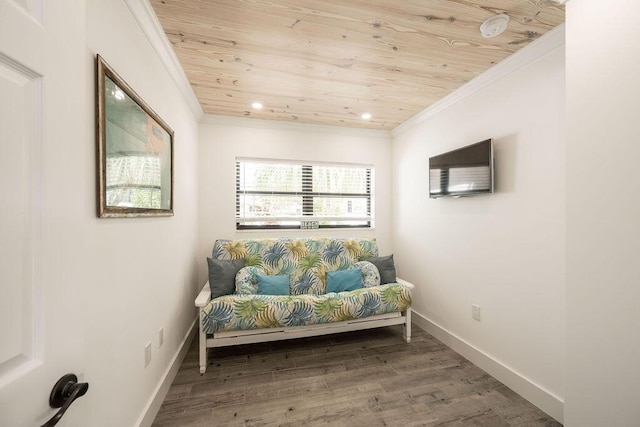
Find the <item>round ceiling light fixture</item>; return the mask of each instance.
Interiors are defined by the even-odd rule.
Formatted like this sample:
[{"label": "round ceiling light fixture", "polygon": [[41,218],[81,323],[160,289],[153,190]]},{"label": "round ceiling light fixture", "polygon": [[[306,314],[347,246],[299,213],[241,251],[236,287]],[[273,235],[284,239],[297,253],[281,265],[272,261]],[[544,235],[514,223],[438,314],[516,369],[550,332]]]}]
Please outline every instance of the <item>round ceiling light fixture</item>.
[{"label": "round ceiling light fixture", "polygon": [[505,31],[508,25],[509,20],[509,16],[505,14],[500,14],[489,18],[483,22],[480,28],[480,32],[484,38],[489,38],[497,36]]},{"label": "round ceiling light fixture", "polygon": [[259,102],[253,102],[252,105],[253,108],[259,110],[263,108],[263,104]]},{"label": "round ceiling light fixture", "polygon": [[361,117],[364,120],[370,120],[372,117],[371,113],[366,112],[362,114]]}]

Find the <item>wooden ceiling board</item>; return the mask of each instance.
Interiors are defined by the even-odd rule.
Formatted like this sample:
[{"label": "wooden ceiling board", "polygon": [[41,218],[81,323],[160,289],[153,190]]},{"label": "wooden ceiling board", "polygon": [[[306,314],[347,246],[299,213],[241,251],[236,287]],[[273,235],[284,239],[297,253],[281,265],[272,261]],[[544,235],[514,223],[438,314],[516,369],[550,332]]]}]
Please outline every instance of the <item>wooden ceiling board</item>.
[{"label": "wooden ceiling board", "polygon": [[[494,65],[564,21],[564,7],[549,0],[308,0],[149,0],[184,70],[205,113],[316,124],[390,130],[454,91]],[[502,12],[510,17],[509,28],[502,34],[493,38],[482,38],[479,29],[485,19]],[[255,101],[263,102],[264,110],[253,110],[250,104]],[[364,111],[372,114],[372,120],[364,121],[359,117]]]}]

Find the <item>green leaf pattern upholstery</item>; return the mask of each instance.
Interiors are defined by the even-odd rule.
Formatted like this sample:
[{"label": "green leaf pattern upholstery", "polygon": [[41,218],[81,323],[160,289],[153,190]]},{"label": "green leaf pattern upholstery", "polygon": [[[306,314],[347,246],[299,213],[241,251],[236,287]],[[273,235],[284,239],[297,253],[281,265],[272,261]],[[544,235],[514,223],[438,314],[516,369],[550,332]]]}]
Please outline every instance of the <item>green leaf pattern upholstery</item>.
[{"label": "green leaf pattern upholstery", "polygon": [[[245,266],[236,274],[236,294],[217,297],[201,310],[204,332],[210,334],[216,332],[321,324],[348,320],[406,310],[411,306],[411,291],[405,286],[397,283],[380,285],[380,277],[376,267],[368,261],[358,261],[359,257],[378,257],[378,249],[375,239],[369,238],[339,239],[335,238],[216,240],[211,257],[221,259],[245,259]],[[364,288],[353,291],[326,294],[326,272],[349,268],[358,268],[362,271]],[[257,274],[290,275],[291,295],[257,295]]]},{"label": "green leaf pattern upholstery", "polygon": [[228,295],[219,297],[213,300],[202,310],[203,330],[206,333],[278,327],[286,327],[329,323],[406,310],[411,304],[411,296],[408,288],[400,284],[395,283],[360,289],[354,291],[314,295],[281,296],[275,295]]}]

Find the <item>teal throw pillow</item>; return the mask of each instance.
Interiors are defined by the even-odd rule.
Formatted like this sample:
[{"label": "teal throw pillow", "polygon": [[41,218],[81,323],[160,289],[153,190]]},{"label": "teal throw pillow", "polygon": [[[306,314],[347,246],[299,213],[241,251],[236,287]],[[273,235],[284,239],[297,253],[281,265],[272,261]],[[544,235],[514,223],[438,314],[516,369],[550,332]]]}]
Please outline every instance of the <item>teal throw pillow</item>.
[{"label": "teal throw pillow", "polygon": [[289,282],[289,275],[258,275],[258,295],[290,295]]},{"label": "teal throw pillow", "polygon": [[327,293],[334,292],[339,292],[350,291],[362,288],[363,287],[362,274],[360,269],[347,269],[345,270],[340,270],[327,272],[327,285],[326,283]]}]

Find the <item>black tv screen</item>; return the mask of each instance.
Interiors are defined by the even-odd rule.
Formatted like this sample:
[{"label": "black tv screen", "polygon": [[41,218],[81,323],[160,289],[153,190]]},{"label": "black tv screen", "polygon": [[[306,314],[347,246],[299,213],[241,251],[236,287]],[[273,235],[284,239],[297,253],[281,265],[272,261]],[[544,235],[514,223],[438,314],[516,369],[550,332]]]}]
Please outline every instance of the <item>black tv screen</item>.
[{"label": "black tv screen", "polygon": [[454,197],[460,197],[494,193],[493,154],[493,139],[489,139],[429,158],[429,198]]}]

